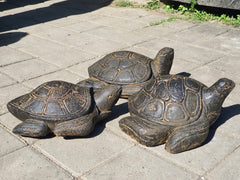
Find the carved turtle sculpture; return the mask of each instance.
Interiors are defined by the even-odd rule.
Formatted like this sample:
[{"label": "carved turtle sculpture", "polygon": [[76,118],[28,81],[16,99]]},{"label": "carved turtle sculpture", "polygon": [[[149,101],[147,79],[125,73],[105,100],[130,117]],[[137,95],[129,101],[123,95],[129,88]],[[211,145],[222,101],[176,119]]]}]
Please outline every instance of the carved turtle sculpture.
[{"label": "carved turtle sculpture", "polygon": [[137,93],[129,97],[129,110],[131,116],[123,118],[119,122],[120,127],[125,133],[129,135],[140,143],[147,146],[155,146],[165,143],[165,149],[171,153],[177,153],[192,149],[201,145],[207,138],[210,126],[217,120],[220,114],[222,103],[234,87],[235,85],[233,81],[225,78],[220,79],[209,88],[203,84],[193,79],[177,75],[165,75],[152,80],[141,90]]},{"label": "carved turtle sculpture", "polygon": [[92,92],[92,88],[85,87],[62,81],[50,81],[41,85],[29,93],[19,97],[11,101],[7,104],[8,109],[14,116],[23,121],[13,129],[14,133],[24,136],[35,137],[43,137],[47,135],[51,132],[58,136],[86,136],[92,132],[96,123],[105,118],[110,114],[112,108],[119,98],[121,91],[121,87],[116,86],[112,86],[97,90],[96,92]]},{"label": "carved turtle sculpture", "polygon": [[130,95],[138,91],[151,79],[156,76],[169,74],[172,64],[174,56],[174,49],[166,47],[159,51],[155,58],[151,59],[143,55],[134,52],[128,51],[119,51],[111,53],[107,55],[89,67],[88,70],[90,78],[82,81],[77,84],[89,87],[98,88],[111,85],[118,85],[122,86],[122,92],[121,97],[126,98]]}]

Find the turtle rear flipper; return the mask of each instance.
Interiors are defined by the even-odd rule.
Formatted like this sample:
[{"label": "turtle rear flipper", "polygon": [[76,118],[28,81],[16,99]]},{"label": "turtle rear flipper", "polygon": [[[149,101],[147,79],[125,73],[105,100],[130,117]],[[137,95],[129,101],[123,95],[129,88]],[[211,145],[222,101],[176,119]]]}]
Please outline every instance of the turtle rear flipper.
[{"label": "turtle rear flipper", "polygon": [[159,145],[165,143],[168,133],[170,130],[170,128],[165,126],[157,125],[159,124],[151,123],[150,121],[146,121],[134,116],[130,116],[124,118],[119,121],[119,125],[122,130],[123,131],[131,137],[138,141],[140,143],[149,147]]},{"label": "turtle rear flipper", "polygon": [[56,125],[55,129],[53,131],[55,135],[60,136],[77,136],[81,137],[89,135],[93,130],[95,125],[96,120],[96,116],[93,115],[93,113],[86,115],[75,119],[60,123],[61,124]]},{"label": "turtle rear flipper", "polygon": [[13,129],[13,133],[18,134],[23,136],[32,137],[43,137],[50,133],[50,129],[48,127],[45,123],[45,122],[37,120],[31,119],[27,119],[27,120],[23,122],[18,125]]}]

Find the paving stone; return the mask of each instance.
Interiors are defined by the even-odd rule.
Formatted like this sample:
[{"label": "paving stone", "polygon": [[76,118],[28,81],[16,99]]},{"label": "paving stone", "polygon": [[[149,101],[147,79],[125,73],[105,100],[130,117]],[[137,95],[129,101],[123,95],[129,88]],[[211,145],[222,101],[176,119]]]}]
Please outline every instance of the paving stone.
[{"label": "paving stone", "polygon": [[96,58],[95,58],[91,60],[86,61],[70,67],[66,69],[69,70],[71,72],[76,74],[80,76],[79,78],[81,79],[85,78],[89,78],[88,69],[89,65],[90,66],[103,57],[104,56]]},{"label": "paving stone", "polygon": [[173,74],[186,73],[191,75],[191,73],[188,73],[192,70],[198,67],[199,66],[198,64],[191,61],[187,61],[183,59],[175,58],[173,62],[173,64],[171,69],[170,74]]},{"label": "paving stone", "polygon": [[227,103],[228,99],[230,99],[235,103],[239,103],[238,98],[240,91],[238,87],[239,87],[240,83],[240,78],[234,74],[233,74],[230,72],[222,71],[215,69],[215,66],[212,66],[209,64],[195,69],[190,72],[192,77],[208,86],[210,86],[214,84],[218,79],[223,78],[228,78],[234,81],[236,85],[234,89],[232,91],[228,96],[224,102],[224,104]]},{"label": "paving stone", "polygon": [[198,45],[204,47],[211,49],[214,49],[220,51],[218,52],[223,52],[231,55],[240,56],[239,49],[240,51],[240,39],[238,38],[234,38],[232,39],[230,38],[222,40],[222,38],[220,37],[215,38],[210,40],[205,40],[197,42]]},{"label": "paving stone", "polygon": [[[122,19],[118,17],[108,16],[104,16],[100,15],[98,16],[94,17],[96,18],[91,19],[88,21],[86,21],[94,24],[95,24],[99,26],[104,26],[113,27],[116,22],[117,20],[117,22],[121,20]],[[120,29],[119,27],[119,30],[123,30],[125,29]],[[116,27],[115,27],[116,29],[118,28]]]},{"label": "paving stone", "polygon": [[0,50],[1,58],[0,63],[0,67],[3,66],[17,62],[29,59],[33,58],[32,57],[31,55],[27,54],[12,48],[5,46],[3,47],[1,47]]},{"label": "paving stone", "polygon": [[175,57],[185,59],[185,60],[194,62],[200,65],[203,65],[211,62],[220,59],[220,58],[225,56],[224,54],[214,51],[196,47],[187,45],[178,45],[178,47],[174,49],[175,53]]},{"label": "paving stone", "polygon": [[104,39],[102,39],[92,42],[90,42],[81,46],[81,48],[82,50],[90,52],[96,55],[101,56],[111,52],[119,50],[124,48],[127,47],[127,44],[125,44],[118,42],[118,43]]},{"label": "paving stone", "polygon": [[49,139],[40,140],[33,145],[37,148],[47,156],[57,162],[61,164],[72,173],[76,176],[78,176],[90,170],[96,166],[110,158],[115,156],[122,151],[132,146],[132,144],[121,138],[104,129],[105,127],[97,126],[91,136],[87,138],[64,139],[60,137],[56,137]]},{"label": "paving stone", "polygon": [[235,180],[239,179],[240,173],[240,168],[239,164],[240,160],[240,148],[238,148],[229,156],[224,160],[217,166],[215,167],[213,171],[212,171],[206,176],[208,179],[225,180],[230,179]]},{"label": "paving stone", "polygon": [[233,138],[229,136],[227,136],[218,131],[211,131],[209,136],[205,144],[202,146],[195,149],[177,154],[171,154],[167,152],[164,148],[164,145],[148,148],[147,149],[154,152],[164,159],[167,159],[177,165],[183,167],[196,173],[199,175],[203,175],[204,174],[213,168],[223,159],[230,153],[240,145],[239,139]]},{"label": "paving stone", "polygon": [[30,89],[20,84],[15,84],[13,85],[1,88],[0,91],[0,114],[6,113],[8,111],[6,105],[9,101],[19,96],[29,92],[30,90]]},{"label": "paving stone", "polygon": [[240,122],[239,120],[240,116],[240,105],[237,97],[234,99],[237,99],[238,103],[234,103],[231,99],[226,99],[223,106],[220,117],[212,127],[212,129],[219,131],[228,135],[228,136],[232,136],[240,139],[240,130],[239,132]]},{"label": "paving stone", "polygon": [[77,23],[64,26],[64,29],[67,29],[73,31],[79,32],[79,33],[91,30],[96,29],[100,27],[101,27],[103,26],[98,24],[92,23],[89,21],[82,21],[84,22],[79,22]]},{"label": "paving stone", "polygon": [[21,179],[57,179],[62,180],[69,179],[69,180],[74,178],[72,177],[61,169],[51,162],[50,162],[44,157],[41,154],[37,153],[30,148],[26,147],[14,152],[0,158],[0,166],[1,166],[0,170],[1,178],[4,179],[18,180]]},{"label": "paving stone", "polygon": [[104,26],[102,27],[88,31],[87,30],[87,34],[91,34],[93,36],[97,36],[101,38],[107,39],[113,41],[117,42],[115,43],[120,43],[127,44],[130,46],[134,45],[135,44],[146,41],[150,39],[151,39],[151,37],[146,35],[147,36],[141,36],[143,35],[136,32],[127,32],[120,29],[118,29],[111,27],[106,27]]},{"label": "paving stone", "polygon": [[139,15],[137,19],[136,17],[136,20],[147,24],[148,25],[150,25],[152,23],[159,22],[166,19],[167,17],[163,15],[159,16],[161,15],[157,14],[159,15],[155,14],[150,14],[146,15]]},{"label": "paving stone", "polygon": [[73,17],[77,17],[75,16],[79,17],[78,15],[74,15],[72,16],[65,17],[63,18],[57,19],[47,22],[45,22],[46,24],[53,25],[57,27],[63,27],[75,24],[76,23],[78,23],[84,20],[80,20],[77,18],[71,18]]},{"label": "paving stone", "polygon": [[[0,138],[1,144],[0,153],[0,157],[1,157],[15,151],[27,145],[20,141],[18,139],[8,132],[0,125]],[[1,168],[4,168],[1,166],[0,170],[1,172]],[[0,159],[0,165],[1,163],[1,158]],[[2,178],[2,173],[1,176]]]},{"label": "paving stone", "polygon": [[[154,51],[155,52],[154,56],[151,57],[154,58],[160,49],[164,48],[165,47],[170,47],[174,49],[174,50],[179,48],[179,44],[170,40],[162,39],[161,40],[158,36],[157,38],[155,38],[151,40],[140,43],[135,45],[134,47],[140,48],[144,48],[148,50]],[[177,57],[178,58],[177,54],[175,53],[174,61]],[[141,53],[144,54],[144,52]]]},{"label": "paving stone", "polygon": [[[197,50],[193,47],[181,45],[178,43],[166,40],[155,39],[153,40],[147,41],[136,45],[136,46],[133,47],[142,48],[143,48],[143,52],[140,54],[144,54],[144,49],[150,50],[155,52],[154,56],[151,56],[151,58],[155,58],[156,55],[159,50],[165,47],[169,47],[173,48],[175,53],[174,58],[173,64],[172,66],[171,73],[189,72],[189,71],[198,67],[201,62],[199,56],[197,59],[193,60],[191,59],[194,59],[195,55],[191,55],[188,53],[187,52],[188,50],[191,51],[191,48]],[[181,52],[182,48],[179,47],[187,48],[185,49],[187,50],[183,50],[183,52]],[[212,58],[217,57],[219,57],[213,55]],[[204,52],[203,55],[201,56],[204,56]]]},{"label": "paving stone", "polygon": [[[233,74],[237,76],[239,75],[239,71],[240,65],[239,57],[230,56],[226,56],[222,58],[217,61],[214,62],[209,65],[210,66],[217,70],[225,72],[225,74],[229,73]],[[240,79],[239,77],[235,77],[239,79]]]},{"label": "paving stone", "polygon": [[48,81],[58,80],[65,81],[72,83],[76,83],[80,81],[81,80],[79,76],[70,72],[66,70],[63,70],[59,71],[45,75],[44,75],[40,77],[36,78],[23,82],[23,84],[34,89],[35,88],[43,83],[47,82]]},{"label": "paving stone", "polygon": [[152,50],[148,48],[141,47],[135,46],[131,46],[133,47],[128,47],[122,50],[132,51],[137,53],[142,54],[148,57],[153,59],[156,55],[156,51],[154,50]]},{"label": "paving stone", "polygon": [[17,81],[1,73],[0,74],[0,88],[6,86],[16,83]]},{"label": "paving stone", "polygon": [[115,17],[125,19],[132,19],[134,20],[140,17],[149,15],[150,14],[152,13],[150,12],[148,12],[142,9],[126,8],[113,8],[112,10],[108,8],[108,9],[105,10],[110,12],[103,13],[105,12],[102,13],[111,17]]},{"label": "paving stone", "polygon": [[43,58],[44,56],[44,60],[48,61],[48,62],[64,68],[65,67],[67,67],[76,64],[80,62],[83,62],[89,59],[91,59],[96,56],[95,55],[87,52],[86,51],[82,51],[78,49],[76,49],[60,47],[54,53],[41,55]]},{"label": "paving stone", "polygon": [[182,31],[174,34],[171,35],[173,36],[168,36],[168,38],[181,42],[181,41],[191,43],[191,44],[196,42],[197,41],[205,39],[205,40],[209,41],[209,39],[217,37],[219,35],[228,31],[228,28],[220,26],[216,26],[208,24],[200,24],[196,26],[193,26]]},{"label": "paving stone", "polygon": [[150,153],[145,151],[138,147],[133,147],[115,158],[109,161],[102,165],[97,167],[82,177],[90,180],[93,179],[140,179],[138,180],[145,179],[167,179],[171,180],[178,179],[183,179],[188,180],[198,179],[198,176],[185,170]]},{"label": "paving stone", "polygon": [[53,40],[64,44],[68,44],[74,46],[79,46],[90,41],[94,41],[97,39],[93,37],[88,35],[88,34],[77,33],[73,31],[65,30],[67,29],[51,26],[47,26],[47,28],[45,28],[33,31],[32,33],[37,35],[40,37]]},{"label": "paving stone", "polygon": [[[58,68],[55,66],[47,63],[38,59],[32,59],[30,60],[29,60],[13,64],[8,66],[2,67],[1,66],[0,71],[4,72],[5,73],[21,82],[29,79],[37,77],[41,75],[49,73],[57,70]],[[29,68],[26,68],[27,67]]]},{"label": "paving stone", "polygon": [[37,57],[40,57],[46,61],[50,63],[60,67],[64,67],[72,65],[82,61],[86,61],[88,59],[93,57],[93,55],[82,51],[80,50],[73,49],[53,42],[33,36],[30,36],[14,44],[10,45],[17,48],[22,48],[20,49],[27,52]]},{"label": "paving stone", "polygon": [[[176,39],[172,38],[175,33],[187,29],[193,26],[197,26],[195,24],[187,21],[179,21],[177,20],[170,23],[165,23],[158,25],[154,26],[150,26],[150,21],[147,27],[135,30],[134,32],[138,32],[143,34],[146,35],[150,35],[155,38],[161,38],[161,40],[165,39],[170,40],[174,40]],[[182,43],[185,42],[187,41],[182,41]],[[167,17],[164,19],[168,19]]]},{"label": "paving stone", "polygon": [[136,29],[141,29],[148,26],[148,24],[141,22],[130,19],[131,20],[127,19],[119,19],[119,20],[112,23],[111,26],[114,27],[118,28],[123,29],[130,32],[131,31],[138,30]]}]

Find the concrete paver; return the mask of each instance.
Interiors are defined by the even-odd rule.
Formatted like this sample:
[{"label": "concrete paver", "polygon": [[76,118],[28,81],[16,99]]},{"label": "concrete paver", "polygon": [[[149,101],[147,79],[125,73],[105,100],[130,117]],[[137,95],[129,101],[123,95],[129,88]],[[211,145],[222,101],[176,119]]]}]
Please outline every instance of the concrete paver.
[{"label": "concrete paver", "polygon": [[23,147],[27,145],[25,144],[19,140],[17,139],[3,128],[4,127],[0,126],[0,136],[1,146],[0,153],[0,157],[4,155],[8,154],[17,150],[18,149],[22,148]]},{"label": "concrete paver", "polygon": [[[230,179],[239,180],[240,135],[240,107],[239,103],[240,83],[239,71],[240,45],[240,29],[229,27],[214,23],[203,23],[179,20],[152,26],[149,24],[169,18],[171,16],[162,10],[152,11],[141,8],[122,8],[113,6],[97,7],[82,6],[79,1],[47,0],[33,4],[13,2],[11,6],[4,3],[0,18],[0,138],[1,142],[0,151],[0,179],[85,179],[168,179],[225,180]],[[169,154],[164,149],[164,145],[153,147],[146,147],[139,144],[120,130],[118,123],[121,118],[129,115],[127,101],[126,99],[120,99],[109,118],[97,125],[93,133],[85,138],[77,138],[69,139],[51,136],[41,139],[22,137],[12,134],[12,129],[21,121],[14,117],[7,111],[6,104],[11,100],[30,91],[46,81],[61,80],[76,83],[88,77],[87,68],[95,62],[110,52],[118,50],[131,50],[145,55],[153,59],[159,50],[167,45],[175,49],[175,56],[171,74],[185,72],[209,87],[220,78],[225,77],[232,79],[237,85],[224,102],[221,116],[211,129],[207,142],[200,147],[180,154]]]},{"label": "concrete paver", "polygon": [[0,73],[0,87],[8,86],[9,85],[17,83],[15,82],[17,81],[4,74]]},{"label": "concrete paver", "polygon": [[161,179],[175,179],[196,180],[200,178],[198,176],[172,164],[162,159],[157,156],[146,151],[138,147],[132,147],[132,148],[122,153],[118,156],[110,161],[106,164],[102,166],[98,167],[84,175],[82,179],[102,179],[100,180],[109,179],[124,179],[128,180],[135,179],[143,180],[148,179],[156,180]]},{"label": "concrete paver", "polygon": [[233,151],[239,147],[240,143],[239,139],[227,136],[218,131],[215,132],[211,131],[209,136],[205,143],[199,148],[193,149],[193,150],[177,154],[171,154],[166,152],[164,148],[164,146],[160,146],[152,148],[147,148],[150,150],[156,153],[163,158],[175,163],[182,167],[194,172],[199,175],[202,176],[207,172],[214,168],[214,167],[226,157]]},{"label": "concrete paver", "polygon": [[240,167],[238,166],[237,165],[240,160],[240,156],[239,155],[240,151],[239,147],[237,150],[233,152],[230,156],[225,159],[224,160],[221,164],[216,167],[211,173],[206,176],[209,179],[216,179],[221,180],[232,179],[236,179],[240,174]]},{"label": "concrete paver", "polygon": [[1,57],[1,66],[4,66],[14,63],[21,61],[26,60],[33,58],[31,55],[24,53],[15,49],[11,48],[7,46],[3,46],[5,47],[1,47],[0,51]]},{"label": "concrete paver", "polygon": [[75,83],[80,82],[78,81],[82,80],[78,75],[70,72],[70,71],[65,70],[61,70],[59,71],[58,71],[41,76],[40,77],[25,81],[23,84],[33,89],[45,82],[46,82],[46,78],[49,81],[58,80],[70,82]]},{"label": "concrete paver", "polygon": [[58,167],[43,156],[33,150],[29,147],[25,147],[14,152],[6,155],[2,157],[0,157],[0,162],[1,170],[0,168],[1,178],[4,179],[9,179],[13,180],[24,179],[57,179],[61,180],[68,179],[74,179],[68,173]]},{"label": "concrete paver", "polygon": [[[23,61],[18,63],[12,64],[8,66],[2,67],[1,66],[0,71],[19,81],[20,82],[30,79],[35,78],[44,74],[46,74],[57,70],[58,69],[57,67],[47,63],[38,59],[30,59],[32,60]],[[26,68],[27,67],[29,68]]]},{"label": "concrete paver", "polygon": [[134,144],[120,138],[109,131],[104,129],[104,127],[99,126],[90,137],[86,138],[66,139],[60,137],[56,137],[51,139],[46,139],[37,141],[33,146],[37,148],[41,151],[47,156],[62,165],[64,168],[69,170],[74,176],[79,176],[97,166],[105,162],[105,161],[114,157],[122,151],[131,147]]}]

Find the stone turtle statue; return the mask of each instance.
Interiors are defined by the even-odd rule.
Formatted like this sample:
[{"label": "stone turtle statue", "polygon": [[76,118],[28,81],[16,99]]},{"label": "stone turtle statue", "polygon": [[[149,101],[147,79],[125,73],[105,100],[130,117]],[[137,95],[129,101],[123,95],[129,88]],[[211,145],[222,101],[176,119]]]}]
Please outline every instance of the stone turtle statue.
[{"label": "stone turtle statue", "polygon": [[159,51],[155,58],[151,59],[143,55],[134,52],[128,51],[119,51],[111,53],[107,55],[89,67],[88,70],[90,78],[82,81],[77,84],[89,87],[98,88],[111,85],[120,85],[122,88],[122,92],[121,97],[126,98],[130,95],[138,91],[150,80],[154,77],[161,75],[165,75],[169,74],[172,64],[174,56],[174,49],[166,47]]},{"label": "stone turtle statue", "polygon": [[23,122],[16,126],[13,130],[14,133],[24,136],[35,137],[43,137],[47,135],[51,132],[58,136],[86,136],[92,132],[96,123],[105,118],[110,114],[112,108],[119,98],[121,91],[121,87],[116,86],[106,87],[95,92],[92,92],[92,88],[84,87],[66,82],[62,81],[50,81],[41,85],[29,93],[19,97],[11,101],[7,104],[8,110],[15,116]]},{"label": "stone turtle statue", "polygon": [[220,79],[209,88],[203,84],[193,79],[186,77],[175,75],[165,75],[152,80],[141,90],[137,93],[129,97],[129,109],[131,116],[123,118],[119,122],[120,127],[122,130],[140,143],[147,146],[155,146],[165,143],[165,149],[171,153],[177,153],[195,148],[201,145],[207,138],[210,126],[217,120],[220,114],[222,103],[235,86],[234,82],[225,78]]}]

